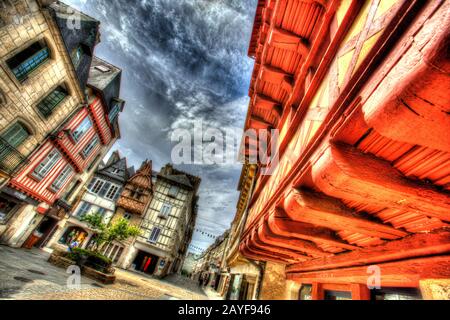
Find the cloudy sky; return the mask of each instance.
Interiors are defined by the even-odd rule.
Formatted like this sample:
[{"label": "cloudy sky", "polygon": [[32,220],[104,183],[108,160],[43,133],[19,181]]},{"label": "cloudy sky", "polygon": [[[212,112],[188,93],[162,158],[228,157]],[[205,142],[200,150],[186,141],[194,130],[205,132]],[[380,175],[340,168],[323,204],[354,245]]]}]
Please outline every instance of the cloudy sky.
[{"label": "cloudy sky", "polygon": [[[122,68],[123,72],[121,96],[128,102],[120,121],[122,137],[115,147],[128,158],[129,164],[137,166],[146,158],[152,159],[156,170],[171,160],[171,152],[175,142],[171,142],[171,135],[176,128],[192,129],[194,120],[202,120],[204,128],[219,128],[223,131],[232,128],[243,126],[248,102],[248,89],[254,61],[246,57],[257,0],[63,0],[68,4],[101,21],[101,43],[96,49],[96,55]],[[237,187],[241,166],[237,163],[222,165],[193,165],[181,167],[202,178],[197,228],[218,236],[228,227],[235,213],[238,194]],[[196,231],[191,245],[205,249],[214,239]]]}]

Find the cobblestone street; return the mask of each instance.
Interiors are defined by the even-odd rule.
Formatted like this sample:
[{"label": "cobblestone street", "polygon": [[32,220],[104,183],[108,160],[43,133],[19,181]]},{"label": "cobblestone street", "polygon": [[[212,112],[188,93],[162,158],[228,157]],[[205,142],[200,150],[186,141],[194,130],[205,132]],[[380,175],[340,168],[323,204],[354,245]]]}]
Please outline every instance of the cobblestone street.
[{"label": "cobblestone street", "polygon": [[10,299],[33,300],[37,299],[48,300],[135,300],[176,299],[197,300],[208,299],[204,292],[198,288],[195,282],[180,276],[172,276],[162,280],[155,279],[142,274],[121,270],[116,270],[117,280],[113,285],[104,285],[85,277],[81,278],[81,289],[77,290],[68,288],[66,284],[68,275],[65,271],[52,265],[47,262],[49,253],[39,250],[14,249],[9,247],[0,246],[0,299]]}]

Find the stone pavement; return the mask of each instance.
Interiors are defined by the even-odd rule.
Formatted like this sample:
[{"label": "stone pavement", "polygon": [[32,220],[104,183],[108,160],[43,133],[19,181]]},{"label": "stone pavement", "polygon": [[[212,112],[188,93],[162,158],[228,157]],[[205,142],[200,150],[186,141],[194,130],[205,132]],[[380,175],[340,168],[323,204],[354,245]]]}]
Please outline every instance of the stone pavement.
[{"label": "stone pavement", "polygon": [[201,289],[197,288],[196,283],[180,276],[174,275],[162,280],[155,279],[146,275],[118,269],[116,273],[117,278],[116,283],[109,285],[104,285],[86,277],[81,277],[81,289],[71,289],[66,285],[68,276],[65,270],[52,265],[47,262],[50,253],[39,250],[15,249],[0,245],[0,299],[40,300],[140,300],[171,299],[204,300],[208,298]]}]

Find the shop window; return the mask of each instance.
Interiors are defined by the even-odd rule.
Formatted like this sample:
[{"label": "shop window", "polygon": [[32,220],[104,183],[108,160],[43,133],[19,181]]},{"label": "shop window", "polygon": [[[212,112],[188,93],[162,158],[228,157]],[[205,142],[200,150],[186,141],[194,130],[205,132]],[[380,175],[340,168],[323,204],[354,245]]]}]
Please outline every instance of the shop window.
[{"label": "shop window", "polygon": [[323,300],[351,300],[352,298],[351,292],[347,291],[339,291],[325,290],[324,295],[325,299]]},{"label": "shop window", "polygon": [[68,93],[67,93],[66,89],[61,86],[59,86],[55,89],[45,97],[42,101],[38,103],[37,108],[40,114],[45,118],[47,118],[51,116],[56,107],[60,105],[63,100],[67,97]]},{"label": "shop window", "polygon": [[423,299],[419,289],[415,288],[383,288],[379,289],[375,289],[371,290],[371,300],[421,300]]},{"label": "shop window", "polygon": [[33,72],[50,59],[50,51],[45,42],[46,41],[39,41],[34,43],[11,58],[7,62],[8,66],[19,82],[23,82],[28,78],[29,74]]},{"label": "shop window", "polygon": [[72,133],[72,137],[77,143],[83,135],[92,127],[92,123],[88,116],[81,122],[81,123]]},{"label": "shop window", "polygon": [[9,219],[14,213],[17,209],[19,205],[15,202],[2,197],[0,197],[0,224],[6,224]]},{"label": "shop window", "polygon": [[55,149],[53,149],[41,163],[37,166],[32,175],[36,178],[40,180],[42,180],[51,170],[59,160],[61,158],[61,154]]}]

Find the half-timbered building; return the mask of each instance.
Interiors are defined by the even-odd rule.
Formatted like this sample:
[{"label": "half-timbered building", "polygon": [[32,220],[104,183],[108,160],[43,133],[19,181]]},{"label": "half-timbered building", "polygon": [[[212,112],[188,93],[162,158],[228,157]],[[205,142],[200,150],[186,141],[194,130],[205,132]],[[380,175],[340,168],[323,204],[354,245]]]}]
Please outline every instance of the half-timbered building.
[{"label": "half-timbered building", "polygon": [[449,1],[325,0],[308,1],[296,0],[259,0],[248,55],[256,60],[249,93],[251,98],[245,129],[278,129],[280,133],[276,154],[280,161],[271,175],[261,175],[259,171],[251,200],[245,229],[240,240],[240,252],[249,259],[266,261],[266,272],[272,275],[263,279],[260,299],[417,299],[448,298],[450,271],[450,199],[449,186],[450,168],[449,63],[450,5]]}]

